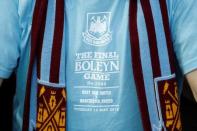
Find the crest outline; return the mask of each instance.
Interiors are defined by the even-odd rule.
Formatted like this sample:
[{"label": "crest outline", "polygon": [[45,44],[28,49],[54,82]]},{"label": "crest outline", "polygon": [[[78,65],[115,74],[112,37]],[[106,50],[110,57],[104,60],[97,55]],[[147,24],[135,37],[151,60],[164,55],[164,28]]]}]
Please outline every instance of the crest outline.
[{"label": "crest outline", "polygon": [[87,13],[86,18],[86,28],[85,32],[82,32],[83,40],[84,43],[94,46],[104,46],[108,44],[112,41],[112,31],[110,30],[111,20],[111,12],[98,12],[94,13]]}]

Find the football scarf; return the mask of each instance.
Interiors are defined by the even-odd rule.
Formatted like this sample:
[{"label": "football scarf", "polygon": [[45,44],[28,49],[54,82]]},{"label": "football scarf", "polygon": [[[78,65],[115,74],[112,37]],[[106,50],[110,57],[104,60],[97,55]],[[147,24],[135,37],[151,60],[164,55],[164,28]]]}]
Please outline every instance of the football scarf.
[{"label": "football scarf", "polygon": [[168,14],[167,9],[166,0],[130,0],[130,22],[129,20],[130,27],[130,35],[133,69],[134,75],[139,101],[141,112],[143,127],[145,131],[182,131],[179,109],[179,99],[174,64],[174,57],[172,43],[170,33]]},{"label": "football scarf", "polygon": [[[169,22],[167,9],[166,0],[130,0],[129,17],[129,26],[131,46],[132,65],[139,101],[143,126],[144,131],[182,131],[179,109],[179,99],[175,71],[173,63],[174,54],[170,34]],[[35,98],[37,102],[36,125],[36,131],[49,130],[62,131],[66,131],[66,102],[65,79],[65,66],[61,64],[65,54],[62,50],[64,29],[64,0],[36,0],[33,18],[31,37],[30,64],[29,63],[26,91],[25,103],[23,121],[23,131],[29,131],[30,105],[31,88],[37,88],[37,98]],[[37,82],[35,87],[32,80],[33,75],[37,77]],[[127,129],[131,131],[135,129]]]},{"label": "football scarf", "polygon": [[[36,0],[33,18],[31,37],[31,45],[30,62],[28,72],[27,82],[26,89],[25,106],[23,120],[23,131],[29,131],[30,105],[30,96],[32,88],[37,88],[37,102],[36,125],[36,131],[51,130],[62,131],[66,131],[66,102],[65,79],[64,74],[60,75],[60,72],[64,71],[64,65],[61,65],[61,58],[65,58],[64,52],[62,52],[64,25],[64,0]],[[32,87],[33,83],[32,78],[36,73],[37,81],[36,87]],[[47,78],[45,72],[50,73]],[[36,68],[36,72],[33,72],[34,68]]]}]

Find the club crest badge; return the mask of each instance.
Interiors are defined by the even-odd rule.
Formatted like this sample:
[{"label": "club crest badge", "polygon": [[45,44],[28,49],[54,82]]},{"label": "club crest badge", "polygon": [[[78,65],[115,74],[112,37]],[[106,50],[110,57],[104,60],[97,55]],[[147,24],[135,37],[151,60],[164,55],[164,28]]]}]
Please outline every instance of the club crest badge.
[{"label": "club crest badge", "polygon": [[83,41],[87,44],[95,46],[104,46],[108,44],[112,41],[112,34],[110,30],[111,14],[110,12],[101,12],[99,13],[88,13],[87,16],[87,20],[86,31],[82,33],[83,39]]},{"label": "club crest badge", "polygon": [[181,131],[182,129],[180,115],[180,106],[178,93],[178,89],[176,80],[175,75],[170,76],[172,77],[166,78],[159,78],[155,80],[156,87],[157,101],[159,109],[160,119],[162,121],[163,129],[161,130],[168,131]]},{"label": "club crest badge", "polygon": [[66,131],[66,92],[64,88],[57,88],[46,86],[40,84],[38,85],[37,104],[37,118],[36,127],[36,131]]}]

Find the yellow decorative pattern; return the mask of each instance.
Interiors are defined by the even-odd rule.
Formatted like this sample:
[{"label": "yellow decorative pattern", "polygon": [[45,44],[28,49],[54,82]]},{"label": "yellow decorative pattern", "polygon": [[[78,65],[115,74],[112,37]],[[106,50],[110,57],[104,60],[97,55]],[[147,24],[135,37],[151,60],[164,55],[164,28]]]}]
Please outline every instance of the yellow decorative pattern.
[{"label": "yellow decorative pattern", "polygon": [[166,80],[158,82],[159,94],[161,108],[162,118],[164,122],[164,125],[167,131],[182,131],[181,121],[180,114],[180,107],[179,102],[178,89],[177,84],[175,78],[168,80]]},{"label": "yellow decorative pattern", "polygon": [[36,131],[66,131],[66,93],[64,88],[55,88],[43,86],[39,85],[38,91],[37,106],[37,116]]}]

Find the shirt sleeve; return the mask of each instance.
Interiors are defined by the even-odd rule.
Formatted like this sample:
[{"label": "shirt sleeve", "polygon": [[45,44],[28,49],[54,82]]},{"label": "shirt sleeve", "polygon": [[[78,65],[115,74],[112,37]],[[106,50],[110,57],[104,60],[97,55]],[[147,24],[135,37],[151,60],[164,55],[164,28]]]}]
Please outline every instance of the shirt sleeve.
[{"label": "shirt sleeve", "polygon": [[196,69],[197,69],[197,14],[196,16],[197,8],[197,0],[173,0],[173,6],[172,4],[173,9],[171,13],[170,18],[171,27],[172,35],[174,46],[175,53],[177,57],[179,63],[183,73],[186,74]]},{"label": "shirt sleeve", "polygon": [[16,66],[17,65],[17,61],[19,57],[19,52],[20,34],[19,20],[18,9],[18,0],[0,0],[0,78],[7,78],[9,77]]}]

